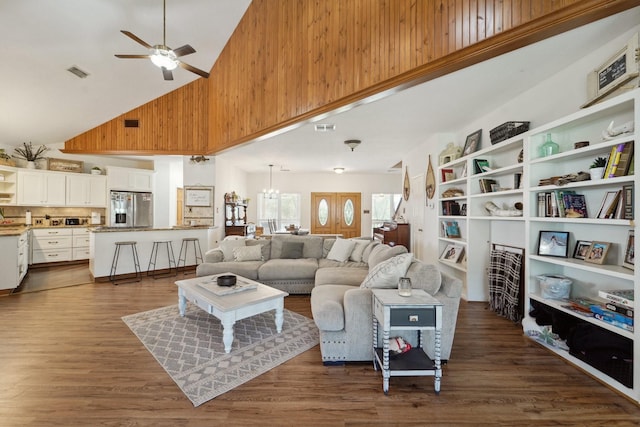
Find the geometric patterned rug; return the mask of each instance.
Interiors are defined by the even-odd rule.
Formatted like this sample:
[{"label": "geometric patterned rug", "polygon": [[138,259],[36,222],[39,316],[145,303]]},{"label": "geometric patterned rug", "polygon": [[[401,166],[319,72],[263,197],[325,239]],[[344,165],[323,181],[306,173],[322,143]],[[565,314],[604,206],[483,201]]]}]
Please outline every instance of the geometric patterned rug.
[{"label": "geometric patterned rug", "polygon": [[199,405],[246,382],[312,348],[319,343],[319,334],[313,320],[285,309],[282,332],[277,334],[275,324],[275,310],[238,321],[234,326],[234,337],[231,352],[225,354],[222,339],[222,326],[219,319],[188,303],[185,317],[180,316],[177,305],[165,307],[122,317],[124,321],[195,406]]}]

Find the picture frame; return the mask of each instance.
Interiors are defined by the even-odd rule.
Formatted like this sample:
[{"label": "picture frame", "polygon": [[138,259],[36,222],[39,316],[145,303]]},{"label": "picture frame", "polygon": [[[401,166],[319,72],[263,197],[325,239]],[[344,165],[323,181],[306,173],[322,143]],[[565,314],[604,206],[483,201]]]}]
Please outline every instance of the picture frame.
[{"label": "picture frame", "polygon": [[490,171],[491,170],[489,161],[486,159],[474,159],[474,174],[478,174]]},{"label": "picture frame", "polygon": [[582,240],[578,240],[576,243],[573,255],[573,258],[578,259],[585,260],[586,256],[590,247],[592,243],[591,241]]},{"label": "picture frame", "polygon": [[546,256],[567,258],[568,252],[569,232],[544,230],[539,232],[539,236],[537,254],[541,256]]},{"label": "picture frame", "polygon": [[635,253],[634,244],[634,234],[635,234],[634,230],[629,230],[624,258],[623,261],[623,267],[628,268],[634,270],[634,257]]},{"label": "picture frame", "polygon": [[607,242],[593,241],[585,258],[585,261],[596,264],[604,264],[606,257],[612,243]]},{"label": "picture frame", "polygon": [[482,129],[479,129],[466,137],[465,145],[463,151],[463,156],[468,155],[476,151],[480,146],[482,131]]},{"label": "picture frame", "polygon": [[441,182],[446,182],[455,179],[455,174],[454,169],[450,168],[445,168],[441,169]]},{"label": "picture frame", "polygon": [[447,244],[447,245],[441,254],[439,259],[446,262],[455,263],[459,263],[462,258],[464,251],[464,246],[457,244]]},{"label": "picture frame", "polygon": [[190,207],[212,207],[212,199],[213,187],[185,187],[185,206]]}]

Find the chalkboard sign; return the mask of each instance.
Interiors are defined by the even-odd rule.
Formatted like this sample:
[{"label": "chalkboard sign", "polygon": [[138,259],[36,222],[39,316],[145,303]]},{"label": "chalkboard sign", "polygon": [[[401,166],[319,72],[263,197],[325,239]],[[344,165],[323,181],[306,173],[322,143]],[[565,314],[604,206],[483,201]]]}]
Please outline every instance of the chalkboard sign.
[{"label": "chalkboard sign", "polygon": [[195,188],[185,188],[185,206],[206,207],[211,206],[211,200],[212,188]]},{"label": "chalkboard sign", "polygon": [[599,89],[602,89],[624,75],[627,71],[626,62],[626,54],[623,54],[604,69],[600,71],[598,75]]}]

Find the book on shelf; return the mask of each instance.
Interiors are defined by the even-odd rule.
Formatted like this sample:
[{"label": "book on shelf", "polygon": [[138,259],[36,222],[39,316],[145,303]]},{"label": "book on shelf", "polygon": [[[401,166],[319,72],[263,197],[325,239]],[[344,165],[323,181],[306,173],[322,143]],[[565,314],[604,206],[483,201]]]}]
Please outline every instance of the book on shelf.
[{"label": "book on shelf", "polygon": [[442,221],[443,236],[445,237],[452,238],[460,238],[461,234],[458,222],[456,221]]},{"label": "book on shelf", "polygon": [[605,308],[613,312],[632,318],[634,317],[634,308],[629,307],[625,305],[612,301],[607,301],[603,303]]},{"label": "book on shelf", "polygon": [[605,170],[605,178],[612,178],[622,176],[624,176],[628,174],[632,156],[633,156],[634,146],[634,142],[629,142],[618,144],[615,148],[615,152],[614,157],[607,175]]},{"label": "book on shelf", "polygon": [[443,201],[441,202],[442,206],[442,214],[445,216],[455,216],[460,215],[460,205],[455,201]]},{"label": "book on shelf", "polygon": [[522,187],[522,173],[520,172],[516,173],[514,173],[514,189],[521,189]]},{"label": "book on shelf", "polygon": [[[586,213],[585,203],[583,195],[576,195],[574,190],[555,190],[547,192],[539,192],[537,195],[538,207],[538,217],[567,217],[567,209],[576,209],[578,205],[583,207],[579,211]],[[573,211],[569,212],[570,217],[580,217]],[[569,197],[565,197],[570,195],[573,196],[578,196],[575,202]]]},{"label": "book on shelf", "polygon": [[615,218],[616,216],[617,208],[619,203],[622,190],[615,191],[607,191],[604,196],[597,216],[599,218],[605,219],[608,218]]},{"label": "book on shelf", "polygon": [[588,218],[585,196],[581,194],[565,194],[563,197],[565,209],[565,217],[570,218]]},{"label": "book on shelf", "polygon": [[602,290],[598,291],[598,296],[612,302],[616,303],[621,304],[630,308],[634,308],[634,290],[630,289],[621,289],[619,290]]},{"label": "book on shelf", "polygon": [[[614,163],[615,163],[617,167],[617,163],[616,159],[618,152],[618,148],[622,145],[623,148],[624,144],[618,144],[618,145],[611,147],[609,157],[608,155],[607,161],[603,175],[603,178],[608,178],[613,168]],[[620,150],[622,149],[621,147]]]},{"label": "book on shelf", "polygon": [[623,329],[630,331],[634,331],[634,319],[609,310],[599,305],[594,305],[590,307],[594,314],[595,318]]},{"label": "book on shelf", "polygon": [[493,179],[480,179],[479,182],[480,189],[481,193],[488,193],[493,192],[493,186],[497,185],[497,181]]},{"label": "book on shelf", "polygon": [[477,173],[475,174],[486,172],[491,170],[490,165],[488,160],[484,159],[474,159],[474,173]]},{"label": "book on shelf", "polygon": [[627,185],[623,185],[622,192],[622,203],[623,207],[622,218],[625,219],[632,220],[634,217],[633,201],[634,197],[634,187],[631,183]]}]

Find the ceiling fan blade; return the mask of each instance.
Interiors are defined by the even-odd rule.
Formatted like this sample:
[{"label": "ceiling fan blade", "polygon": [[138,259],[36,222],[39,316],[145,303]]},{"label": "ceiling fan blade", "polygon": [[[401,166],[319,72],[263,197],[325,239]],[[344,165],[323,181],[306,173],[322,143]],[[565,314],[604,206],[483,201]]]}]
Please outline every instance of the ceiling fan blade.
[{"label": "ceiling fan blade", "polygon": [[178,57],[185,56],[196,52],[194,48],[193,48],[188,44],[185,45],[173,50],[174,54]]},{"label": "ceiling fan blade", "polygon": [[173,76],[172,71],[165,68],[161,68],[163,74],[164,80],[173,80]]},{"label": "ceiling fan blade", "polygon": [[150,49],[153,47],[129,31],[123,30],[121,30],[122,33],[148,49]]},{"label": "ceiling fan blade", "polygon": [[121,58],[127,59],[146,58],[150,58],[150,55],[130,54],[115,54],[116,57]]},{"label": "ceiling fan blade", "polygon": [[205,78],[209,78],[209,73],[192,66],[181,61],[178,61],[178,65],[182,68],[192,72],[201,76]]}]

